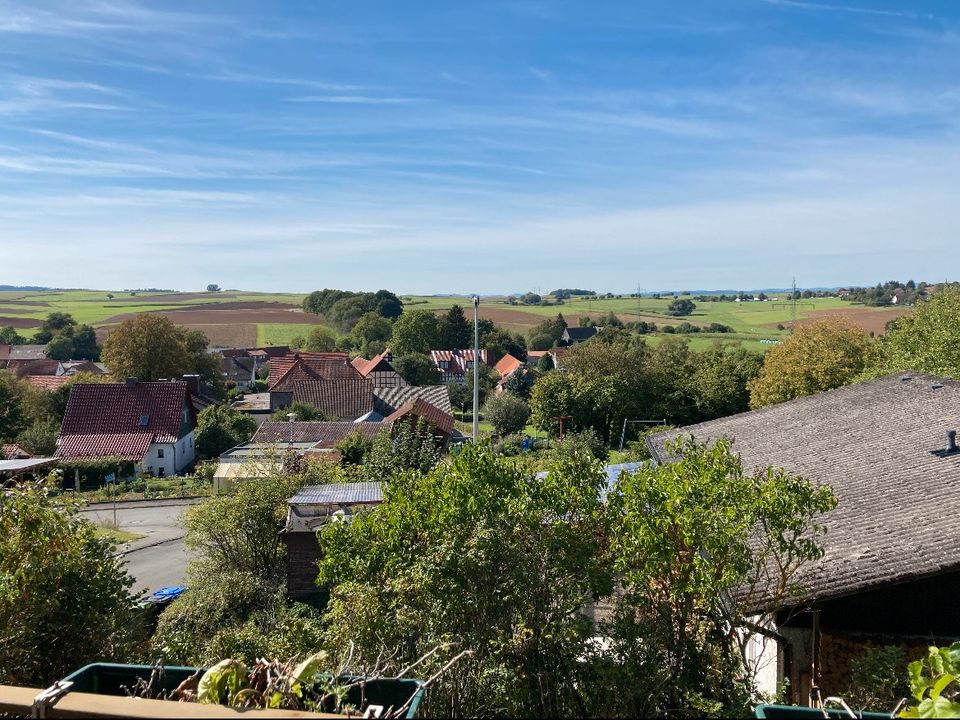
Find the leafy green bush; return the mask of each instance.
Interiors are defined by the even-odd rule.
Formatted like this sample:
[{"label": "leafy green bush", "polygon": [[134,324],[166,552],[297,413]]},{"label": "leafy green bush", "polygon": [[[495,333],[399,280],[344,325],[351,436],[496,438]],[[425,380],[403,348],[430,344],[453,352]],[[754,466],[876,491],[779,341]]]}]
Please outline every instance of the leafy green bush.
[{"label": "leafy green bush", "polygon": [[909,695],[910,691],[906,678],[907,659],[903,649],[896,646],[870,647],[851,662],[851,671],[850,682],[843,696],[852,708],[877,709],[892,708],[900,699]]},{"label": "leafy green bush", "polygon": [[484,417],[493,424],[498,435],[505,436],[522,431],[530,416],[530,408],[524,400],[510,393],[504,393],[498,396],[490,398],[484,407]]},{"label": "leafy green bush", "polygon": [[336,446],[341,455],[341,463],[345,465],[358,465],[364,462],[373,445],[372,441],[368,440],[358,431],[349,434],[342,439]]},{"label": "leafy green bush", "polygon": [[556,442],[553,447],[555,455],[570,457],[577,455],[588,455],[598,460],[606,460],[609,454],[609,450],[603,440],[593,428],[588,428],[579,432],[570,432],[565,434],[563,441]]},{"label": "leafy green bush", "polygon": [[910,663],[907,667],[911,695],[918,704],[904,710],[899,717],[908,718],[955,718],[960,716],[960,642],[955,642],[947,648],[929,647],[927,657]]},{"label": "leafy green bush", "polygon": [[[424,712],[429,715],[492,715],[553,716],[584,713],[577,702],[582,657],[593,631],[589,620],[577,610],[586,602],[611,592],[609,568],[599,553],[603,526],[599,489],[605,478],[600,466],[581,457],[564,460],[543,480],[481,446],[468,445],[428,474],[410,473],[399,475],[387,487],[384,503],[370,512],[355,515],[352,523],[326,524],[320,534],[321,554],[319,583],[333,586],[327,618],[329,647],[343,647],[355,641],[358,663],[373,665],[379,657],[393,657],[398,669],[435,646],[450,641],[475,652],[430,691]],[[434,657],[420,668],[429,676],[442,661]]]},{"label": "leafy green bush", "polygon": [[93,525],[77,516],[72,507],[59,501],[54,506],[45,483],[32,483],[0,492],[0,679],[0,683],[43,687],[96,659],[125,660],[137,640],[135,618],[135,598],[128,592],[134,581],[124,569],[123,560],[116,556],[113,543],[98,536]]},{"label": "leafy green bush", "polygon": [[185,665],[197,665],[203,663],[207,642],[223,630],[242,626],[256,612],[273,603],[273,591],[259,583],[254,575],[248,572],[226,570],[209,574],[199,573],[191,577],[189,589],[162,612],[151,643],[153,654],[162,658],[166,664]]}]

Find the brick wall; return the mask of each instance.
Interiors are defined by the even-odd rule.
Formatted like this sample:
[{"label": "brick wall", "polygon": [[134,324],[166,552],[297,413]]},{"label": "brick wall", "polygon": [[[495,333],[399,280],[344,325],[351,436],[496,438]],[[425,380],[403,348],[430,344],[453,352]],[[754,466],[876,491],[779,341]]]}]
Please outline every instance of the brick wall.
[{"label": "brick wall", "polygon": [[315,534],[311,532],[291,532],[284,535],[287,548],[287,588],[288,594],[292,599],[303,600],[312,598],[319,593],[319,589],[316,585],[317,569],[317,564],[320,554],[319,547]]}]

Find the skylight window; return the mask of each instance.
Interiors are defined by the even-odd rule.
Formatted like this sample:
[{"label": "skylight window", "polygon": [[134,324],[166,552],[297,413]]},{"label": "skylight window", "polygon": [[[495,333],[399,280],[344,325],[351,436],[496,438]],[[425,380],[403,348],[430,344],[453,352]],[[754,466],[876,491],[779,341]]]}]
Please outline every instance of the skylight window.
[{"label": "skylight window", "polygon": [[139,424],[140,427],[147,427],[149,423],[149,415],[147,414],[140,415]]}]

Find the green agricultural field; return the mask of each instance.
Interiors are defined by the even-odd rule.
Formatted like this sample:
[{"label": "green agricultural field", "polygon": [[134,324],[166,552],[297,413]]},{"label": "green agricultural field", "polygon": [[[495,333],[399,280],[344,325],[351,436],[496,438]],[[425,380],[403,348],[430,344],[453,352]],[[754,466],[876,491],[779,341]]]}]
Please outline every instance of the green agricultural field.
[{"label": "green agricultural field", "polygon": [[261,323],[257,325],[257,346],[282,345],[289,345],[292,339],[298,336],[302,337],[306,337],[310,330],[310,326],[299,324]]},{"label": "green agricultural field", "polygon": [[[312,325],[324,323],[322,318],[299,311],[304,294],[260,293],[227,290],[215,293],[161,293],[139,292],[134,296],[121,291],[0,292],[0,325],[12,324],[27,338],[50,312],[69,312],[76,320],[109,331],[110,326],[139,312],[163,312],[179,324],[206,332],[213,345],[249,344],[272,345],[289,344],[294,337],[307,335]],[[790,331],[777,329],[777,324],[790,325],[794,310],[787,300],[760,302],[698,302],[693,314],[680,318],[667,315],[667,307],[673,298],[630,297],[598,298],[576,297],[555,305],[541,306],[508,305],[504,296],[486,296],[481,299],[480,315],[523,335],[546,318],[562,313],[573,326],[584,315],[598,320],[612,312],[625,322],[644,320],[662,326],[686,322],[703,327],[716,322],[732,327],[733,333],[677,335],[688,340],[692,348],[701,349],[716,341],[737,342],[760,353],[772,347],[759,341],[783,339]],[[798,301],[798,320],[842,314],[868,330],[882,334],[886,322],[904,310],[889,308],[868,308],[833,298]],[[440,313],[458,303],[471,317],[472,298],[461,296],[401,296],[407,310],[422,309]],[[645,337],[653,345],[669,335],[658,333]]]},{"label": "green agricultural field", "polygon": [[251,342],[258,333],[258,325],[283,326],[288,324],[279,321],[287,318],[296,319],[290,327],[299,327],[299,332],[289,332],[290,336],[305,333],[319,318],[305,316],[298,309],[305,295],[232,291],[212,293],[167,293],[107,291],[53,291],[49,292],[0,292],[0,325],[13,324],[23,336],[30,338],[36,326],[52,312],[67,312],[78,322],[99,327],[107,327],[135,314],[145,312],[164,312],[180,324],[202,330],[215,339],[230,340],[232,336]]}]

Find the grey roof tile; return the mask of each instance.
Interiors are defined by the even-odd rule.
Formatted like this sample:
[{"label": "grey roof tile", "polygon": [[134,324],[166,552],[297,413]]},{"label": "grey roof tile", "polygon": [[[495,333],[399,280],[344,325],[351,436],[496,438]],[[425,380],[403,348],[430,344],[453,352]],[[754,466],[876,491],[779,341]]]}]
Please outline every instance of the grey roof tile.
[{"label": "grey roof tile", "polygon": [[702,442],[730,439],[746,471],[757,471],[771,465],[833,487],[838,506],[821,518],[828,532],[820,539],[826,555],[798,579],[805,599],[821,599],[855,593],[878,585],[931,575],[960,565],[960,534],[956,530],[956,519],[960,514],[960,453],[944,454],[945,431],[960,426],[960,382],[913,372],[897,374],[741,414],[652,435],[647,442],[658,461],[670,460],[664,443],[684,434]]}]

